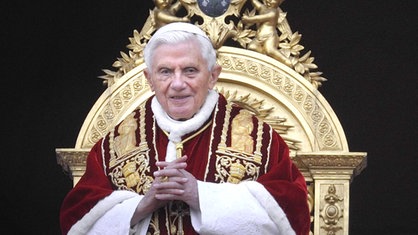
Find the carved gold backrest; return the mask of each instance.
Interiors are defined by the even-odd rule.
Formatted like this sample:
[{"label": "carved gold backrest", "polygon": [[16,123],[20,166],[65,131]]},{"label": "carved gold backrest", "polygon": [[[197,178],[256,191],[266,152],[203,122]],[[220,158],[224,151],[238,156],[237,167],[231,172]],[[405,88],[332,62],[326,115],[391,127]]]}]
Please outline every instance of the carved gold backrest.
[{"label": "carved gold backrest", "polygon": [[[326,80],[317,69],[310,51],[302,55],[304,48],[299,42],[302,36],[298,33],[293,33],[286,19],[286,14],[279,6],[282,1],[232,0],[181,0],[164,5],[161,1],[155,0],[155,6],[140,31],[135,30],[128,46],[129,53],[121,52],[121,57],[113,64],[113,70],[106,70],[102,77],[108,87],[96,102],[86,118],[77,139],[75,148],[56,149],[58,161],[72,176],[75,184],[84,172],[86,155],[90,148],[113,127],[121,121],[152,94],[143,73],[145,67],[142,56],[142,50],[155,30],[169,22],[179,21],[196,23],[207,33],[218,53],[218,62],[223,68],[216,89],[225,95],[227,99],[243,106],[274,127],[286,141],[291,150],[291,157],[304,175],[308,185],[313,224],[312,234],[348,234],[349,210],[349,185],[354,176],[366,166],[366,152],[350,152],[343,129],[332,108],[317,89]],[[229,41],[237,46],[225,46]]]}]

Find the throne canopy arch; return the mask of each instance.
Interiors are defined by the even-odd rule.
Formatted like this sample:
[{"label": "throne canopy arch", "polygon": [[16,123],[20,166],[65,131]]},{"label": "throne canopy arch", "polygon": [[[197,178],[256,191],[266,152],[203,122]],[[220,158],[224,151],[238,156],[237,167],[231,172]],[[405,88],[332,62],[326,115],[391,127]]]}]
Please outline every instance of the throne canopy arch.
[{"label": "throne canopy arch", "polygon": [[[86,117],[78,135],[74,148],[56,148],[58,163],[72,175],[74,185],[85,171],[86,158],[89,150],[94,144],[153,94],[144,75],[145,65],[142,52],[149,39],[158,28],[170,22],[189,22],[197,25],[207,34],[218,54],[217,63],[223,67],[216,88],[230,101],[242,106],[271,125],[283,138],[290,147],[292,160],[305,176],[308,186],[313,225],[312,234],[348,234],[349,186],[352,179],[366,167],[366,152],[350,152],[345,134],[336,114],[325,98],[318,89],[326,80],[318,70],[311,53],[300,44],[301,34],[293,32],[287,20],[287,13],[282,10],[280,4],[284,1],[250,0],[181,0],[164,2],[155,0],[155,7],[151,10],[141,30],[134,30],[128,47],[128,52],[121,52],[121,57],[116,59],[111,69],[104,69],[103,81],[107,88],[98,99]],[[329,201],[330,197],[338,200]]]},{"label": "throne canopy arch", "polygon": [[[287,66],[280,63],[268,56],[255,52],[233,47],[224,46],[218,49],[218,63],[223,67],[216,88],[220,92],[225,95],[228,100],[243,106],[273,126],[285,139],[292,151],[306,152],[325,151],[348,151],[348,145],[342,128],[334,112],[324,97],[319,93],[317,89],[302,76]],[[75,148],[90,148],[113,127],[121,121],[137,107],[153,94],[150,89],[143,72],[146,66],[142,63],[112,83],[103,93],[89,113],[79,133]]]}]

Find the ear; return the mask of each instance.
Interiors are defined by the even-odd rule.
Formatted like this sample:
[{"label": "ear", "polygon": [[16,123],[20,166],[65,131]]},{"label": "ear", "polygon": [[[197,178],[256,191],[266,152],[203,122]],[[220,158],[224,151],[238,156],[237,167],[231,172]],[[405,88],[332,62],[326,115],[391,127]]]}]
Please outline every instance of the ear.
[{"label": "ear", "polygon": [[222,69],[221,65],[215,64],[213,68],[212,67],[211,75],[209,79],[209,88],[212,89],[213,89],[217,82]]},{"label": "ear", "polygon": [[146,78],[151,89],[151,91],[154,91],[154,85],[149,71],[147,67],[144,71],[144,75]]}]

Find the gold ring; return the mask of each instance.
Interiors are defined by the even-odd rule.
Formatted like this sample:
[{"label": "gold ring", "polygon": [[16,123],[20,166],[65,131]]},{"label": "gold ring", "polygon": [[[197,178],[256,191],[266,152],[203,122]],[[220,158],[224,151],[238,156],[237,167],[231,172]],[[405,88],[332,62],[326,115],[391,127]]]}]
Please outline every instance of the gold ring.
[{"label": "gold ring", "polygon": [[169,177],[168,176],[164,176],[162,177],[161,178],[161,182],[168,182],[169,181]]}]

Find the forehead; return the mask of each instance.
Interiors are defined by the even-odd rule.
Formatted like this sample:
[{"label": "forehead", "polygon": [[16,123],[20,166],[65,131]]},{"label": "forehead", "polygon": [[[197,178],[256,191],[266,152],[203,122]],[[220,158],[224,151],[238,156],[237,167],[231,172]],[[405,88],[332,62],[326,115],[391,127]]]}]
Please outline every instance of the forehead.
[{"label": "forehead", "polygon": [[183,61],[194,61],[200,63],[205,62],[202,56],[201,49],[197,41],[192,40],[192,41],[188,40],[183,42],[171,44],[161,44],[155,48],[153,60],[153,63],[156,65],[163,63],[177,63]]}]

